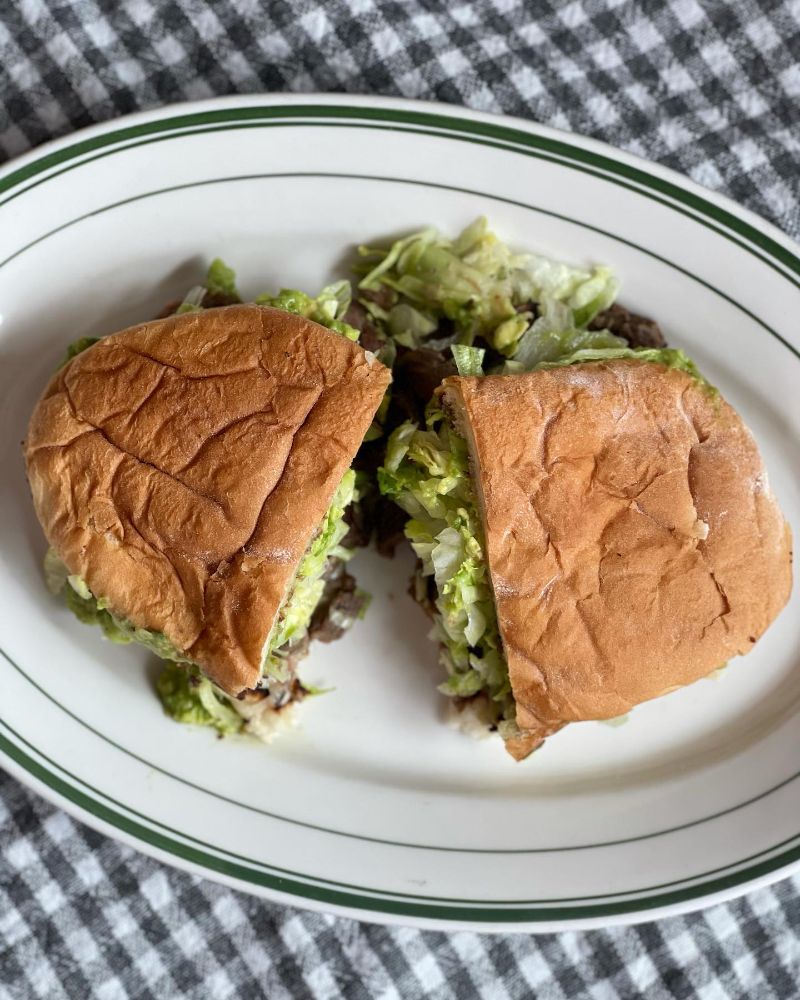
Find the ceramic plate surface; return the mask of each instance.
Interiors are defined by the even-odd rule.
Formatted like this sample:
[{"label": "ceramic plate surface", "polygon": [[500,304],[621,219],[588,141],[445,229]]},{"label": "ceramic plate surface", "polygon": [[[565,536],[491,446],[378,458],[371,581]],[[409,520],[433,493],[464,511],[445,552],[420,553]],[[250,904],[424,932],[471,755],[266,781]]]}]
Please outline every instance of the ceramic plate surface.
[{"label": "ceramic plate surface", "polygon": [[356,242],[381,240],[432,223],[452,233],[483,212],[508,242],[578,262],[609,262],[620,274],[623,303],[660,320],[671,343],[686,349],[754,429],[780,501],[796,532],[800,524],[800,249],[762,220],[670,173],[591,141],[514,121],[431,105],[349,98],[303,99],[253,97],[169,108],[89,130],[11,163],[0,175],[0,749],[4,768],[84,821],[167,862],[270,898],[369,919],[443,927],[546,930],[640,919],[693,908],[787,874],[800,860],[800,602],[797,595],[750,656],[736,661],[721,675],[639,708],[618,729],[597,722],[571,726],[525,763],[515,765],[495,741],[473,742],[442,724],[436,657],[423,616],[405,593],[410,561],[358,556],[355,571],[376,597],[367,619],[339,643],[315,649],[302,675],[337,690],[306,705],[300,729],[269,748],[176,725],[164,717],[152,691],[152,664],[137,650],[111,647],[48,596],[39,574],[44,542],[28,498],[19,444],[35,399],[72,338],[111,332],[151,315],[199,280],[216,254],[235,266],[246,294],[288,286],[313,289],[342,272]]}]

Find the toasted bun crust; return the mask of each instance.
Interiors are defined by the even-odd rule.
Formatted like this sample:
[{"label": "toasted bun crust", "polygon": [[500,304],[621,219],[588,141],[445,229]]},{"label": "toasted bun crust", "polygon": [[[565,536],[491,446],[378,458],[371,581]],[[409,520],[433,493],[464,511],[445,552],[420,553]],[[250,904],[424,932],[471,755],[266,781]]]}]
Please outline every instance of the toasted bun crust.
[{"label": "toasted bun crust", "polygon": [[577,365],[510,377],[448,378],[438,391],[470,443],[483,512],[487,556],[522,737],[507,747],[515,757],[525,756],[540,740],[570,721],[615,718],[637,704],[699,679],[735,655],[748,652],[787,601],[791,587],[791,539],[751,434],[731,407],[683,371],[627,360]]},{"label": "toasted bun crust", "polygon": [[299,563],[372,419],[390,379],[390,372],[350,341],[304,318],[257,305],[237,305],[153,321],[109,336],[76,357],[52,378],[32,415],[24,450],[35,508],[48,539],[71,572],[83,577],[93,592],[138,626],[162,632],[232,695],[259,682],[261,651]]}]

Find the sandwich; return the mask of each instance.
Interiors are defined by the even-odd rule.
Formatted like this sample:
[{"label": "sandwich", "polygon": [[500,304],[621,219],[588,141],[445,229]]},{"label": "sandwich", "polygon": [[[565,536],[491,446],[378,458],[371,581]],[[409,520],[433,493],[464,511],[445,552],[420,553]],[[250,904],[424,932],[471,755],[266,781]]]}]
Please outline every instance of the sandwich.
[{"label": "sandwich", "polygon": [[379,475],[381,490],[409,516],[404,529],[419,559],[413,594],[430,615],[447,677],[439,688],[451,698],[453,716],[469,731],[499,731],[510,754],[519,761],[569,722],[617,718],[641,702],[664,695],[710,674],[734,656],[748,652],[787,602],[791,587],[791,539],[752,436],[735,411],[679,351],[664,349],[583,349],[519,373],[482,376],[480,352],[461,360],[475,374],[447,376],[434,392],[424,425],[409,421],[393,431]]},{"label": "sandwich", "polygon": [[212,725],[223,733],[244,728],[267,739],[286,709],[308,692],[296,674],[313,625],[327,639],[339,634],[363,602],[345,569],[347,513],[356,492],[352,463],[392,377],[387,369],[354,341],[358,333],[340,320],[347,303],[339,285],[316,299],[291,291],[261,298],[261,304],[241,304],[229,269],[215,261],[207,283],[167,310],[170,314],[101,339],[74,344],[63,367],[50,380],[32,415],[23,451],[34,505],[50,546],[47,578],[81,620],[99,625],[112,641],[138,642],[167,662],[157,685],[166,709],[179,720]]},{"label": "sandwich", "polygon": [[419,558],[411,593],[433,620],[432,636],[439,645],[451,720],[475,736],[499,731],[510,754],[520,760],[568,722],[622,717],[633,706],[710,674],[737,653],[747,652],[784,605],[791,587],[790,538],[752,438],[738,416],[681,351],[669,348],[658,323],[617,303],[619,283],[607,265],[576,266],[534,253],[515,253],[478,219],[452,240],[430,227],[380,249],[360,248],[363,265],[354,321],[372,340],[391,344],[394,377],[390,403],[383,411],[378,483],[384,502],[394,504],[394,519],[385,510],[378,519],[379,544],[389,551],[403,533]]},{"label": "sandwich", "polygon": [[317,692],[297,674],[312,639],[337,639],[363,613],[367,598],[345,566],[355,547],[373,538],[386,555],[405,537],[419,558],[411,592],[432,620],[451,720],[472,735],[499,733],[509,753],[520,761],[569,722],[618,718],[638,704],[708,676],[734,656],[749,651],[789,599],[792,543],[753,438],[740,418],[683,352],[669,348],[657,323],[619,305],[617,279],[606,265],[580,267],[510,249],[479,219],[452,240],[429,228],[381,249],[362,248],[357,298],[342,280],[313,297],[289,288],[242,303],[231,268],[216,259],[204,283],[168,305],[157,319],[104,338],[83,338],[73,344],[34,410],[24,448],[33,501],[51,548],[44,563],[49,586],[83,622],[97,625],[113,643],[139,643],[164,661],[156,686],[166,712],[177,720],[272,739],[304,697]]}]

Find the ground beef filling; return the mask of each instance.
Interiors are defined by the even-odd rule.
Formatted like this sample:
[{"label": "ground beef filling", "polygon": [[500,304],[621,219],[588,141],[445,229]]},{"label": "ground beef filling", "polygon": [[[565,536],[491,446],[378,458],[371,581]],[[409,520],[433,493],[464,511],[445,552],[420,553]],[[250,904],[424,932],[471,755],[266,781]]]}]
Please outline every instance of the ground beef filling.
[{"label": "ground beef filling", "polygon": [[594,330],[608,329],[612,333],[625,339],[631,348],[663,348],[667,346],[666,341],[658,324],[653,320],[631,312],[619,304],[614,304],[594,318],[589,325],[589,329]]}]

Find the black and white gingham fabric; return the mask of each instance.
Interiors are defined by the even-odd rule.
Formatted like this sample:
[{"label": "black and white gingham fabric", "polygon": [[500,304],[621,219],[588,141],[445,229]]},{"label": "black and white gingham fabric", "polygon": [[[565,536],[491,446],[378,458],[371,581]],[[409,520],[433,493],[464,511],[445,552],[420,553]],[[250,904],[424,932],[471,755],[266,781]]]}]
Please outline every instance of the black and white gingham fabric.
[{"label": "black and white gingham fabric", "polygon": [[[237,0],[223,4],[189,0],[13,0],[0,5],[0,159],[11,157],[53,136],[137,109],[224,93],[269,91],[374,93],[439,100],[514,114],[597,137],[680,170],[708,186],[728,193],[798,238],[800,232],[800,0],[527,0],[437,3],[432,0]],[[435,933],[382,928],[271,905],[164,867],[75,823],[0,772],[0,999],[235,998],[364,998],[596,998],[789,1000],[800,995],[800,880],[788,881],[698,914],[629,928],[538,937]]]}]

